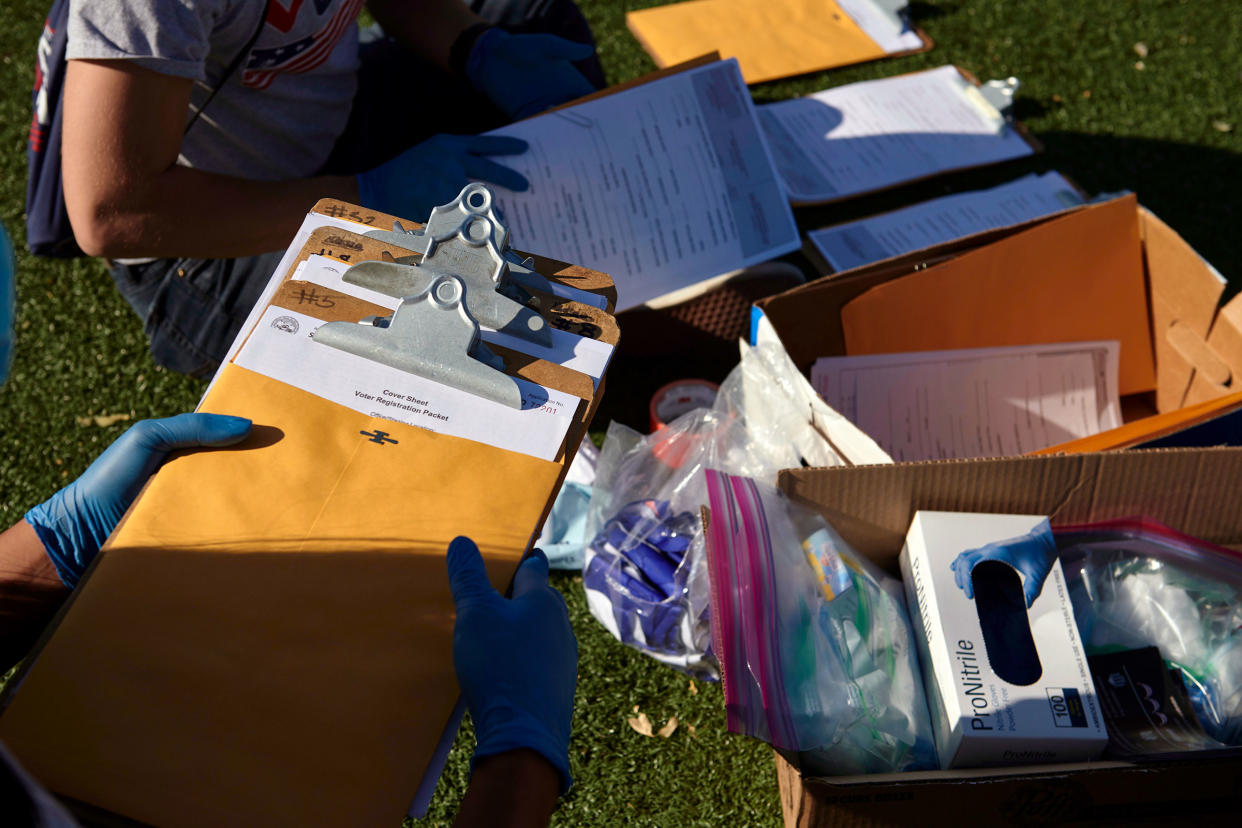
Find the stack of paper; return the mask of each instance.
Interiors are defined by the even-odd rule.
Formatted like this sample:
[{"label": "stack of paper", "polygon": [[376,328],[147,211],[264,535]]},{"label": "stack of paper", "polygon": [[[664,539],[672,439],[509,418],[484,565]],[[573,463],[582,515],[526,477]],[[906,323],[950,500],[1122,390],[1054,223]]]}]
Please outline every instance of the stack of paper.
[{"label": "stack of paper", "polygon": [[968,192],[942,197],[880,215],[813,231],[807,236],[832,270],[844,271],[989,230],[1014,225],[1082,205],[1084,200],[1076,188],[1058,172],[1051,172],[1041,175],[1031,174],[987,190]]},{"label": "stack of paper", "polygon": [[827,403],[875,439],[897,461],[1012,456],[1026,453],[1121,425],[1118,391],[1118,341],[1102,341],[1065,344],[821,358],[812,366],[811,383]]},{"label": "stack of paper", "polygon": [[527,177],[531,187],[524,193],[497,190],[497,199],[523,249],[605,271],[613,277],[618,290],[618,311],[635,307],[677,291],[706,289],[713,279],[799,248],[800,237],[748,91],[734,59],[680,72],[499,129],[490,134],[515,136],[530,143],[527,153],[506,157],[503,162]]},{"label": "stack of paper", "polygon": [[761,120],[792,203],[822,203],[874,191],[953,170],[984,165],[1031,154],[1035,150],[955,66],[944,66],[936,69],[829,89],[806,97],[759,106]]}]

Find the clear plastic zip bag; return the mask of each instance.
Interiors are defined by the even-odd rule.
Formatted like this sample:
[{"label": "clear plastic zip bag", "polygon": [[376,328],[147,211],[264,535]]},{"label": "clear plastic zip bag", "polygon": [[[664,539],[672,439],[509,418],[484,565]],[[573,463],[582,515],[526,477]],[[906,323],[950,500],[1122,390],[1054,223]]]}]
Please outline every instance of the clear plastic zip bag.
[{"label": "clear plastic zip bag", "polygon": [[759,738],[781,749],[799,751],[803,774],[873,773],[937,767],[930,721],[901,583],[855,552],[819,515],[789,502],[774,486],[710,470],[705,476],[710,511],[706,547],[712,595],[713,647],[721,668],[729,729]]},{"label": "clear plastic zip bag", "polygon": [[1189,537],[1148,519],[1138,518],[1055,529],[1054,533],[1080,632],[1089,654],[1156,646],[1168,665],[1180,674],[1200,723],[1209,736],[1227,745],[1242,745],[1242,553]]}]

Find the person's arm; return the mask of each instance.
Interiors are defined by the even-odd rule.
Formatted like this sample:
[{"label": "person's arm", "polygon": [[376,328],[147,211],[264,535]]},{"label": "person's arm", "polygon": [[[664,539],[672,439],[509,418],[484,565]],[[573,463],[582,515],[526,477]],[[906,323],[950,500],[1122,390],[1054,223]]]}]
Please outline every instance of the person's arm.
[{"label": "person's arm", "polygon": [[70,60],[65,74],[62,170],[66,206],[78,245],[88,254],[112,258],[143,257],[233,257],[258,254],[282,248],[296,232],[309,208],[320,198],[333,197],[356,202],[359,194],[354,176],[319,177],[275,182],[250,180],[204,172],[177,165],[192,85],[191,80],[164,75],[120,60]]},{"label": "person's arm", "polygon": [[592,45],[567,40],[550,34],[511,34],[498,27],[489,25],[471,12],[462,0],[429,0],[416,4],[394,0],[370,0],[368,7],[386,33],[410,49],[446,69],[460,74],[511,119],[520,120],[596,91],[595,87],[571,62],[588,59],[595,52]]},{"label": "person's arm", "polygon": [[0,535],[0,671],[8,669],[26,654],[69,594],[69,590],[60,579],[33,527],[22,519]]},{"label": "person's arm", "polygon": [[518,827],[547,825],[558,795],[568,790],[571,783],[568,752],[577,666],[577,646],[563,597],[548,584],[548,561],[538,549],[520,565],[513,579],[512,598],[504,598],[491,586],[480,552],[470,538],[458,537],[450,543],[447,556],[448,577],[456,609],[453,637],[454,669],[474,725],[477,743],[472,764],[472,779],[455,823],[459,826],[498,825]]},{"label": "person's arm", "polygon": [[27,512],[25,518],[0,535],[0,673],[25,655],[74,587],[141,488],[173,450],[191,447],[220,447],[235,444],[248,436],[252,424],[245,418],[195,412],[164,419],[140,421],[115,440],[78,478],[47,500]]},{"label": "person's arm", "polygon": [[537,752],[522,749],[496,755],[477,761],[467,791],[454,822],[455,828],[470,828],[474,826],[496,826],[500,828],[540,828],[547,825],[557,802],[560,778],[556,769]]},{"label": "person's arm", "polygon": [[486,22],[474,14],[463,0],[424,0],[418,3],[411,3],[406,0],[369,0],[367,7],[386,34],[394,38],[403,45],[446,70],[450,69],[449,54],[456,39],[472,26],[482,27]]}]

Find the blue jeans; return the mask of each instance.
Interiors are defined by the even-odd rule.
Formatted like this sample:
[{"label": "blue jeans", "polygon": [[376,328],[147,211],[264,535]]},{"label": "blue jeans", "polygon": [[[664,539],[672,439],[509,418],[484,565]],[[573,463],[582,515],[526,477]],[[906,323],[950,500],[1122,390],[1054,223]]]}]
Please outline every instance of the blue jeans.
[{"label": "blue jeans", "polygon": [[[123,296],[142,320],[154,361],[166,368],[200,378],[211,378],[282,256],[284,250],[234,259],[161,259],[137,265],[110,263],[111,276]],[[361,44],[358,86],[348,123],[320,174],[347,175],[369,170],[436,133],[474,134],[505,124],[505,116],[463,80],[403,49],[391,39],[380,38]],[[470,0],[471,9],[482,18],[514,32],[546,32],[582,42],[594,43],[588,24],[572,0]],[[604,76],[597,57],[581,62],[578,67],[598,87],[604,86]],[[418,106],[393,107],[393,100],[417,101]],[[404,117],[395,117],[394,109],[404,110]]]}]

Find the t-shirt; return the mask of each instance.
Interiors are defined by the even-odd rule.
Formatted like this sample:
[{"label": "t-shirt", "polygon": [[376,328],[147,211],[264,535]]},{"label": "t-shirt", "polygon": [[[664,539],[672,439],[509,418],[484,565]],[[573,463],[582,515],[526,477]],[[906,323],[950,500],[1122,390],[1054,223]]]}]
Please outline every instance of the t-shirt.
[{"label": "t-shirt", "polygon": [[188,121],[252,36],[267,4],[267,18],[254,46],[183,139],[179,164],[204,170],[263,181],[311,176],[321,168],[347,121],[356,88],[358,61],[356,18],[364,0],[230,0],[71,0],[68,30],[67,59],[127,59],[156,72],[194,80]]}]

